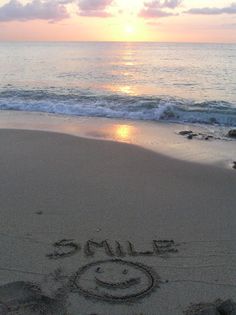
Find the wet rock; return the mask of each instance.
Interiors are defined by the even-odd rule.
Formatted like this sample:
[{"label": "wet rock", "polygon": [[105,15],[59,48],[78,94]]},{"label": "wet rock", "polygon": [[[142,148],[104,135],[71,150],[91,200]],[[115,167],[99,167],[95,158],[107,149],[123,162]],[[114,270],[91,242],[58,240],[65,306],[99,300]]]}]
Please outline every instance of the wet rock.
[{"label": "wet rock", "polygon": [[209,140],[213,139],[213,136],[209,135],[205,135],[204,138],[204,140]]},{"label": "wet rock", "polygon": [[213,117],[212,116],[209,120],[209,123],[212,124],[216,124],[217,123],[217,119]]},{"label": "wet rock", "polygon": [[220,313],[220,315],[236,315],[236,303],[235,303],[231,300],[227,300],[223,302],[218,306],[218,310]]},{"label": "wet rock", "polygon": [[236,138],[236,129],[233,129],[228,132],[228,137],[235,138]]},{"label": "wet rock", "polygon": [[183,136],[186,135],[192,134],[192,131],[190,130],[188,131],[180,131],[179,134]]},{"label": "wet rock", "polygon": [[183,136],[186,136],[186,138],[192,140],[190,139],[197,138],[199,140],[209,140],[214,138],[213,136],[208,134],[202,133],[197,133],[190,130],[186,130],[188,131],[180,131],[179,134]]}]

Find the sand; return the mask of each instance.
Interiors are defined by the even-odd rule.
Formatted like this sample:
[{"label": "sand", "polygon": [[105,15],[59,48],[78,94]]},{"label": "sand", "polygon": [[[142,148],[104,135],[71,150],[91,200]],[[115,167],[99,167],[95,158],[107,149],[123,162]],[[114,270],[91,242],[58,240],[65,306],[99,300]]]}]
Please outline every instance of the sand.
[{"label": "sand", "polygon": [[235,194],[236,174],[234,170],[178,160],[128,144],[86,139],[55,133],[1,129],[0,134],[0,215],[1,254],[0,259],[0,314],[7,314],[108,315],[181,315],[191,303],[212,302],[219,298],[223,300],[230,298],[236,300],[236,209]]},{"label": "sand", "polygon": [[[226,136],[231,128],[229,127],[205,125],[193,124],[181,124],[158,121],[139,121],[116,119],[97,117],[88,117],[70,116],[50,114],[46,113],[0,110],[0,128],[9,129],[37,130],[42,131],[56,132],[78,136],[84,138],[122,142],[137,145],[143,148],[172,157],[186,161],[190,161],[203,164],[216,165],[227,168],[232,168],[235,160],[235,140]],[[182,136],[178,133],[191,129],[195,133],[204,135],[209,137],[208,141],[204,140],[205,136],[195,137],[189,141],[186,136]]]}]

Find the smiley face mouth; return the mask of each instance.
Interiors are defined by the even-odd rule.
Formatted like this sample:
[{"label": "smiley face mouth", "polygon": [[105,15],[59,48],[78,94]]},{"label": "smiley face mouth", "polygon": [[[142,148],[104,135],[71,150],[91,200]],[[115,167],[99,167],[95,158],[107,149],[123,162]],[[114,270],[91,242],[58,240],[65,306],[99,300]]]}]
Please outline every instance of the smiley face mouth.
[{"label": "smiley face mouth", "polygon": [[96,277],[95,276],[95,280],[96,284],[102,287],[110,289],[125,289],[130,288],[130,287],[140,283],[141,281],[141,279],[139,278],[132,278],[126,281],[120,282],[115,282],[117,283],[112,282],[108,282],[101,280]]}]

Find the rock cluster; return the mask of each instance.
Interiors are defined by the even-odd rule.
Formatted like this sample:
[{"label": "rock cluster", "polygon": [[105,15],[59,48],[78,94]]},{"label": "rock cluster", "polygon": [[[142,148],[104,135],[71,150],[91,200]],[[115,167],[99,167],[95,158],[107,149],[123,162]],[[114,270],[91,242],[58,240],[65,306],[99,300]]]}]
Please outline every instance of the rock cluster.
[{"label": "rock cluster", "polygon": [[236,138],[236,129],[232,129],[228,132],[227,136],[232,138]]},{"label": "rock cluster", "polygon": [[185,131],[181,131],[180,130],[179,135],[184,136],[185,136],[190,140],[194,138],[195,136],[197,139],[204,140],[208,140],[213,139],[213,136],[211,135],[206,134],[202,133],[196,133],[190,130],[183,130]]}]

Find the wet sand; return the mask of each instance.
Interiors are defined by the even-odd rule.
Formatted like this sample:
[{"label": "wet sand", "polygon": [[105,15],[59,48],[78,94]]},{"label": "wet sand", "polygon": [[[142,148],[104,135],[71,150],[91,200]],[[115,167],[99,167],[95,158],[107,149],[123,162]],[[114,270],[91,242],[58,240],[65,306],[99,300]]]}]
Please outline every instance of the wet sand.
[{"label": "wet sand", "polygon": [[133,145],[80,138],[61,134],[38,131],[7,130],[1,129],[0,134],[0,188],[1,212],[0,230],[1,240],[0,273],[0,312],[8,314],[42,314],[85,315],[158,315],[180,315],[190,304],[231,298],[236,300],[236,263],[235,194],[236,174],[234,170],[182,161],[146,150]]},{"label": "wet sand", "polygon": [[[226,136],[230,128],[219,126],[169,123],[165,122],[135,121],[105,118],[69,116],[34,112],[10,111],[2,110],[0,113],[0,128],[5,129],[37,130],[42,131],[57,132],[91,139],[104,140],[133,144],[149,150],[169,156],[177,159],[211,165],[214,164],[226,168],[232,168],[235,160],[235,140]],[[191,130],[198,135],[200,133],[206,136],[194,137],[190,141],[187,136],[180,135],[180,132]],[[203,139],[209,137],[208,141]]]}]

